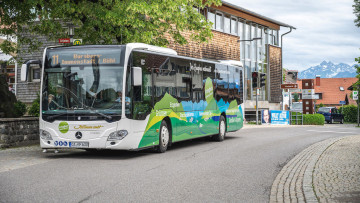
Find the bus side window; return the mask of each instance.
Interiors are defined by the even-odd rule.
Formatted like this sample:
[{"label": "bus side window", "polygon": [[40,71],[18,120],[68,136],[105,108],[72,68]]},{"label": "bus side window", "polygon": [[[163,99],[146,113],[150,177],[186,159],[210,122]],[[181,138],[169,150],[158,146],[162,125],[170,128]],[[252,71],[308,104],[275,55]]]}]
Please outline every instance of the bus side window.
[{"label": "bus side window", "polygon": [[179,102],[186,101],[190,101],[191,99],[191,94],[192,82],[191,78],[190,65],[189,61],[188,61],[181,59],[176,58],[172,58],[171,61],[175,66],[175,69],[177,73],[176,76],[176,95],[175,95]]},{"label": "bus side window", "polygon": [[226,102],[229,102],[229,89],[228,91],[229,83],[228,85],[229,72],[227,68],[227,65],[217,64],[215,65],[216,71],[215,69],[217,85],[215,96],[217,101],[219,101],[223,100],[225,105]]},{"label": "bus side window", "polygon": [[161,100],[165,95],[166,94],[174,95],[175,93],[175,82],[176,74],[173,74],[173,66],[168,56],[153,55],[152,54],[154,63],[153,66],[153,70],[154,90],[155,90],[154,97],[155,104]]},{"label": "bus side window", "polygon": [[[203,73],[203,90],[205,95],[205,85],[206,81],[208,78],[211,79],[213,86],[213,95],[212,95],[215,99],[216,85],[215,67],[215,65],[211,63],[203,63],[204,70]],[[206,107],[209,110],[216,110],[217,108],[217,104]],[[209,103],[206,105],[210,105]]]},{"label": "bus side window", "polygon": [[[201,68],[202,70],[203,64],[202,62],[191,61],[191,66],[193,67],[191,71],[192,77],[192,99],[193,103],[198,103],[202,100],[204,100],[204,94],[202,80],[203,82],[203,71],[199,69]],[[195,110],[203,110],[204,107],[202,106],[197,105]]]},{"label": "bus side window", "polygon": [[240,98],[239,104],[245,103],[244,102],[244,83],[243,76],[244,72],[243,69],[240,69],[239,71],[240,75],[239,86],[238,92],[239,91],[238,93]]},{"label": "bus side window", "polygon": [[235,98],[236,99],[238,104],[241,104],[242,103],[241,99],[242,101],[242,95],[240,94],[241,92],[241,86],[242,86],[240,82],[241,81],[240,76],[241,78],[241,72],[240,68],[236,67],[234,69],[234,76],[233,74],[234,80],[234,90],[233,94]]},{"label": "bus side window", "polygon": [[235,88],[236,90],[235,85],[236,87],[235,82],[235,76],[236,72],[235,71],[235,67],[231,66],[228,66],[229,76],[229,99],[228,101],[229,103],[233,101],[234,99],[235,101],[235,94],[236,96]]}]

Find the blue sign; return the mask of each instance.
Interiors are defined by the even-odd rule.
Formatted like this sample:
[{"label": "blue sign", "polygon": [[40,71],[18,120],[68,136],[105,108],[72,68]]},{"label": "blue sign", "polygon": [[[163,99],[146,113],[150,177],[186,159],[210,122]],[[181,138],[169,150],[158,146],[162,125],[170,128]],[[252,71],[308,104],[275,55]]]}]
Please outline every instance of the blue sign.
[{"label": "blue sign", "polygon": [[342,105],[346,105],[346,101],[340,101],[341,106]]},{"label": "blue sign", "polygon": [[61,140],[59,143],[59,146],[63,146],[63,142]]},{"label": "blue sign", "polygon": [[67,146],[67,141],[65,141],[63,142],[64,146]]},{"label": "blue sign", "polygon": [[270,111],[271,117],[271,124],[277,124],[288,125],[290,124],[289,120],[290,122],[290,116],[289,111],[273,110]]},{"label": "blue sign", "polygon": [[58,141],[55,141],[54,144],[56,147],[58,145]]}]

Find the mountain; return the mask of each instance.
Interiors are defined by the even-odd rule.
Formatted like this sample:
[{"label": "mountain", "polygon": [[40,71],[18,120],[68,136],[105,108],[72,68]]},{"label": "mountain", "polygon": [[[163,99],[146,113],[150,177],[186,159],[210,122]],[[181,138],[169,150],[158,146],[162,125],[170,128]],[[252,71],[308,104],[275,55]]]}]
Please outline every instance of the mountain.
[{"label": "mountain", "polygon": [[320,75],[321,78],[337,78],[354,77],[356,76],[356,72],[355,65],[353,66],[343,63],[335,64],[330,61],[329,62],[323,61],[320,65],[314,66],[307,69],[299,73],[298,78],[303,79],[313,79],[317,76],[315,75]]}]

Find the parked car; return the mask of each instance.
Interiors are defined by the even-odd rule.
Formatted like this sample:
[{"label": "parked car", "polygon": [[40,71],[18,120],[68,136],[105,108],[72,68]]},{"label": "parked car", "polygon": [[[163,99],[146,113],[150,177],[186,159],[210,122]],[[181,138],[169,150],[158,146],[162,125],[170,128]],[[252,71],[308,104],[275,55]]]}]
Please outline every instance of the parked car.
[{"label": "parked car", "polygon": [[317,113],[320,114],[324,115],[325,119],[326,122],[329,123],[340,122],[342,125],[344,122],[344,116],[345,115],[341,114],[340,110],[339,110],[335,107],[320,107]]}]

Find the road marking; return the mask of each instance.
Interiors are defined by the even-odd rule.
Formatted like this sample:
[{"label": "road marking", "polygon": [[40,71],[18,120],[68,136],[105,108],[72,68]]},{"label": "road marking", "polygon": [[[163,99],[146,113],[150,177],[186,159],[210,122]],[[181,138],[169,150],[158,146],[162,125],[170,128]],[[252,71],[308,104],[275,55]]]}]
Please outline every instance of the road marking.
[{"label": "road marking", "polygon": [[350,134],[355,132],[345,132],[331,131],[327,131],[313,130],[308,130],[306,131],[313,132],[328,133],[335,133],[346,134]]}]

